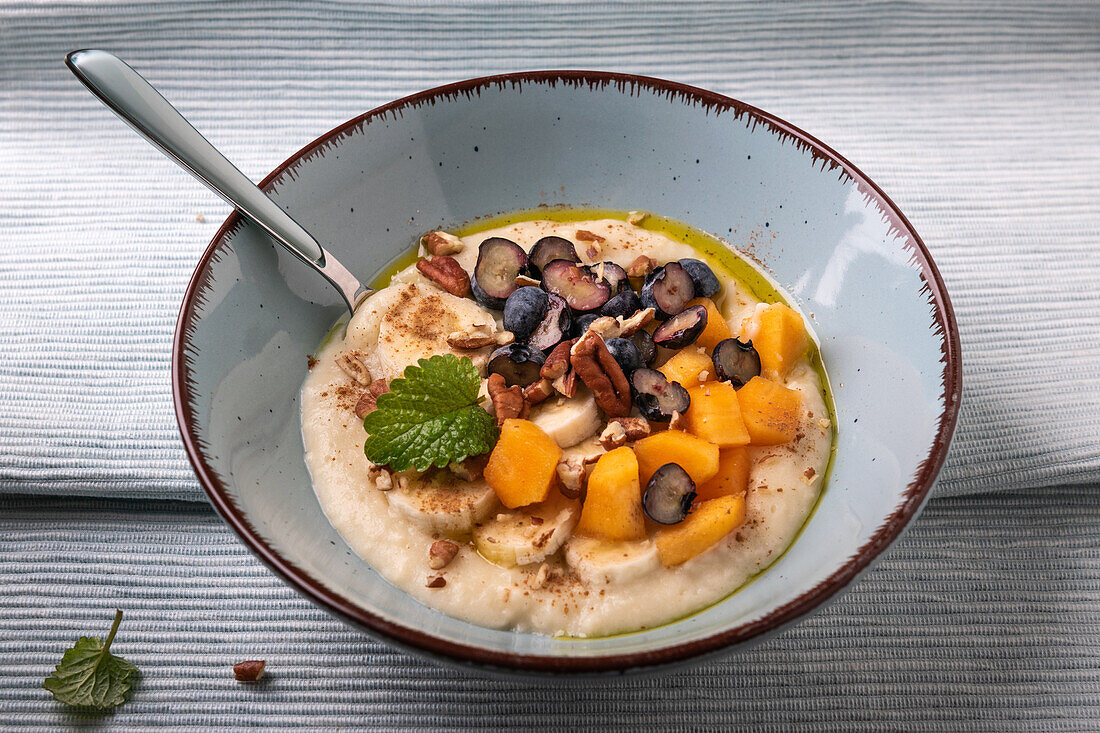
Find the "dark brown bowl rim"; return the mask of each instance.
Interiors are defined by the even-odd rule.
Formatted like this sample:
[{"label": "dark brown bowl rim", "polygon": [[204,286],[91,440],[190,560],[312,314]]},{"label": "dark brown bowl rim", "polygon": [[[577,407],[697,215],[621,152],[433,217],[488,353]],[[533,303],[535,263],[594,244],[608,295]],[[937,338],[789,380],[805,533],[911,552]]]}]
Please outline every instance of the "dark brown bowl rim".
[{"label": "dark brown bowl rim", "polygon": [[889,224],[905,238],[935,306],[934,325],[942,337],[944,406],[935,441],[898,505],[873,535],[841,568],[809,591],[757,620],[699,639],[650,651],[589,657],[534,655],[495,651],[449,641],[386,620],[339,596],[279,554],[252,528],[206,460],[192,426],[188,369],[184,355],[195,312],[195,296],[205,282],[209,260],[243,219],[234,211],[221,226],[202,256],[189,283],[180,310],[172,351],[172,384],[176,415],[185,449],[196,474],[212,505],[251,551],[293,587],[319,606],[401,647],[460,664],[473,664],[524,672],[593,673],[652,669],[710,655],[781,629],[828,600],[864,571],[901,533],[922,506],[944,462],[958,415],[961,389],[960,345],[954,312],[942,278],[918,234],[885,193],[862,172],[828,146],[798,128],[759,109],[717,93],[662,79],[619,73],[569,70],[524,72],[476,78],[445,85],[396,100],[346,122],[306,145],[265,177],[259,186],[267,189],[285,173],[303,162],[312,152],[371,119],[445,98],[478,93],[483,88],[549,83],[653,90],[716,111],[733,111],[738,117],[745,115],[800,146],[813,157],[850,178],[879,207]]}]

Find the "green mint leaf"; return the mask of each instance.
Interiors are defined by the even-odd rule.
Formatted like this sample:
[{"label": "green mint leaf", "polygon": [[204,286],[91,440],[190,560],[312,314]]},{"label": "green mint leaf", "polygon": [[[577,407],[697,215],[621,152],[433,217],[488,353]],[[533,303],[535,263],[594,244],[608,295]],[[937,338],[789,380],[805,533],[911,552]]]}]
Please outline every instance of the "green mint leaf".
[{"label": "green mint leaf", "polygon": [[67,650],[51,675],[44,680],[43,687],[52,693],[55,698],[66,705],[106,710],[119,706],[125,702],[138,675],[137,667],[118,656],[112,655],[109,650],[121,622],[122,612],[118,610],[106,641],[91,637],[83,637]]},{"label": "green mint leaf", "polygon": [[469,358],[447,354],[419,360],[418,365],[405,368],[404,377],[391,381],[390,392],[379,396],[376,409],[364,418],[364,427],[369,434],[364,447],[367,458],[373,463],[401,471],[414,467],[420,471],[434,465],[438,467],[492,450],[499,433],[492,417],[477,404],[480,382],[478,372]]}]

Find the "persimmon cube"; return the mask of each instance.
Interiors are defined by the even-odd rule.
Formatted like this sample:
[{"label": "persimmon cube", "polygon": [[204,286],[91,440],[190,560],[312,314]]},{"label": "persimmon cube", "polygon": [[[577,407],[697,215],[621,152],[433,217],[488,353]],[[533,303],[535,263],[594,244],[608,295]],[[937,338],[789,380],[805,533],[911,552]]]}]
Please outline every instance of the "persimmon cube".
[{"label": "persimmon cube", "polygon": [[697,487],[717,474],[719,462],[719,447],[688,433],[676,430],[666,430],[637,441],[634,445],[639,467],[641,485],[645,487],[657,469],[668,463],[677,463],[689,474]]},{"label": "persimmon cube", "polygon": [[724,496],[743,494],[747,493],[751,464],[751,459],[748,449],[744,447],[737,447],[720,450],[718,473],[709,481],[697,487],[696,504]]},{"label": "persimmon cube", "polygon": [[750,437],[741,416],[741,410],[736,391],[731,384],[724,382],[714,382],[689,388],[690,405],[685,415],[688,431],[697,437],[724,448],[749,445]]},{"label": "persimmon cube", "polygon": [[624,445],[601,456],[588,479],[586,494],[580,517],[574,531],[578,534],[612,541],[644,539],[646,535],[639,478],[638,463],[634,451]]},{"label": "persimmon cube", "polygon": [[789,442],[795,437],[800,423],[801,394],[763,377],[755,377],[737,391],[737,396],[741,410],[741,416],[751,438],[750,445],[776,445]]},{"label": "persimmon cube", "polygon": [[697,305],[702,305],[706,308],[708,316],[706,325],[703,331],[695,341],[695,345],[703,347],[709,352],[721,341],[730,338],[732,334],[729,324],[722,315],[713,300],[704,297],[690,300],[686,307]]},{"label": "persimmon cube", "polygon": [[697,505],[689,515],[679,524],[661,528],[656,534],[655,542],[661,563],[667,567],[676,566],[700,554],[716,544],[744,522],[746,514],[744,495],[738,494],[715,498]]},{"label": "persimmon cube", "polygon": [[[676,353],[658,369],[670,382],[675,381],[687,388],[706,380],[715,378],[715,372],[712,359],[707,350],[698,346],[692,345],[682,349]],[[703,380],[698,379],[701,375],[705,376]]]},{"label": "persimmon cube", "polygon": [[503,423],[499,439],[490,456],[484,471],[484,477],[505,507],[514,508],[545,501],[551,488],[563,450],[540,428],[529,420],[510,418]]},{"label": "persimmon cube", "polygon": [[809,340],[805,325],[800,315],[794,310],[782,303],[775,303],[762,310],[758,315],[759,327],[753,343],[760,357],[762,376],[780,382],[784,380],[794,363],[805,354],[809,346]]}]

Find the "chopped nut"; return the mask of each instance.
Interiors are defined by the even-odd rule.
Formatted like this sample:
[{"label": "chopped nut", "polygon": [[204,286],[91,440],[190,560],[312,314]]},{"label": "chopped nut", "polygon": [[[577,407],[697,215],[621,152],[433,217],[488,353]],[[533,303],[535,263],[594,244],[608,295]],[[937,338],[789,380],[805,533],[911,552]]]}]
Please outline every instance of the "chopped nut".
[{"label": "chopped nut", "polygon": [[359,419],[363,419],[377,408],[377,397],[368,392],[363,394],[357,402],[354,408],[354,413]]},{"label": "chopped nut", "polygon": [[469,276],[459,263],[451,257],[444,255],[418,260],[416,264],[417,270],[451,294],[460,297],[467,297],[470,293],[470,280]]},{"label": "chopped nut", "polygon": [[648,212],[632,210],[628,212],[627,221],[628,223],[636,225],[640,224],[648,218],[649,214]]},{"label": "chopped nut", "polygon": [[377,490],[386,491],[393,489],[393,482],[392,475],[388,469],[382,466],[371,465],[368,470],[368,480],[372,482]]},{"label": "chopped nut", "polygon": [[656,261],[652,258],[645,255],[639,255],[631,264],[627,270],[628,277],[635,279],[643,279],[655,269],[656,265]]},{"label": "chopped nut", "polygon": [[446,586],[446,581],[444,577],[440,576],[435,577],[430,579],[426,585],[426,587],[430,588],[435,589],[441,588]]},{"label": "chopped nut", "polygon": [[312,371],[312,370],[316,365],[319,361],[311,354],[307,354],[307,366],[308,370]]},{"label": "chopped nut", "polygon": [[379,379],[372,381],[369,387],[369,393],[377,398],[383,394],[390,392],[389,382],[383,379]]},{"label": "chopped nut", "polygon": [[474,481],[479,479],[483,476],[484,470],[488,460],[488,454],[484,454],[479,456],[472,456],[460,462],[453,462],[448,465],[448,469],[457,477],[466,481]]},{"label": "chopped nut", "polygon": [[365,365],[360,359],[357,354],[350,352],[344,352],[337,356],[335,361],[338,367],[356,382],[363,385],[369,385],[372,380],[371,374]]},{"label": "chopped nut", "polygon": [[502,425],[505,420],[511,418],[526,418],[529,414],[530,406],[524,399],[522,388],[517,385],[510,387],[506,386],[506,381],[502,375],[495,373],[488,377],[488,390],[493,403],[497,426]]},{"label": "chopped nut", "polygon": [[575,234],[575,238],[580,241],[602,243],[607,240],[603,237],[588,230],[578,229]]},{"label": "chopped nut", "polygon": [[266,660],[248,660],[233,665],[233,672],[236,680],[242,682],[258,682],[262,677],[266,667]]},{"label": "chopped nut", "polygon": [[437,540],[429,547],[429,564],[431,569],[437,570],[446,567],[455,557],[459,551],[459,547],[456,543],[446,540]]},{"label": "chopped nut", "polygon": [[649,435],[651,431],[650,424],[643,418],[623,417],[610,420],[607,426],[598,439],[599,443],[606,449],[610,450],[645,437]]},{"label": "chopped nut", "polygon": [[531,586],[535,589],[540,589],[545,585],[549,574],[549,568],[548,564],[544,563],[540,565],[540,566],[536,574],[531,581]]},{"label": "chopped nut", "polygon": [[557,464],[556,471],[559,481],[559,490],[566,498],[575,499],[580,498],[583,493],[586,475],[583,461],[579,460],[574,455],[563,459]]},{"label": "chopped nut", "polygon": [[400,490],[405,490],[409,487],[410,480],[408,475],[399,475],[401,474],[395,476],[396,488]]},{"label": "chopped nut", "polygon": [[532,516],[531,521],[532,525],[539,526],[543,524],[545,520],[541,517],[537,516]]},{"label": "chopped nut", "polygon": [[674,430],[684,430],[686,421],[681,413],[677,411],[673,411],[669,424],[669,429]]},{"label": "chopped nut", "polygon": [[452,348],[467,350],[477,349],[492,345],[505,345],[514,342],[514,334],[508,331],[497,332],[492,324],[473,324],[460,331],[451,332],[446,339],[448,343]]},{"label": "chopped nut", "polygon": [[566,374],[552,381],[552,385],[557,392],[566,398],[572,398],[576,395],[577,387],[577,373],[575,369],[570,369]]},{"label": "chopped nut", "polygon": [[610,421],[598,438],[599,443],[608,450],[620,447],[626,443],[626,434],[622,424],[617,421]]},{"label": "chopped nut", "polygon": [[605,341],[610,338],[619,336],[621,329],[619,322],[615,318],[607,316],[602,316],[592,321],[588,328],[588,332],[593,332],[599,335]]},{"label": "chopped nut", "polygon": [[579,378],[591,390],[599,407],[610,417],[619,417],[628,415],[632,405],[630,386],[622,369],[608,350],[603,338],[589,329],[571,349],[570,363]]},{"label": "chopped nut", "polygon": [[831,420],[824,418],[818,420],[819,426],[823,429],[828,429],[831,425]]},{"label": "chopped nut", "polygon": [[600,255],[601,249],[595,244],[589,244],[586,249],[586,254],[590,260],[594,260]]},{"label": "chopped nut", "polygon": [[441,231],[435,231],[423,236],[422,243],[431,255],[450,255],[461,252],[465,247],[461,239],[454,235]]},{"label": "chopped nut", "polygon": [[575,339],[561,342],[553,349],[544,362],[540,370],[540,377],[547,379],[554,380],[566,374],[570,367],[569,359],[571,348],[575,342]]},{"label": "chopped nut", "polygon": [[636,313],[624,320],[621,316],[617,318],[620,326],[619,335],[623,337],[628,337],[633,335],[655,319],[655,308],[646,308]]},{"label": "chopped nut", "polygon": [[699,382],[706,382],[709,378],[710,374],[708,370],[703,370],[698,374],[697,378]]},{"label": "chopped nut", "polygon": [[523,396],[528,404],[532,405],[540,403],[548,398],[554,393],[554,389],[551,380],[543,378],[524,388],[523,392]]},{"label": "chopped nut", "polygon": [[515,284],[522,287],[527,286],[533,286],[537,287],[541,285],[540,281],[534,278],[520,274],[514,280]]},{"label": "chopped nut", "polygon": [[816,470],[812,467],[808,467],[804,472],[801,477],[803,482],[807,484],[812,483],[816,475]]}]

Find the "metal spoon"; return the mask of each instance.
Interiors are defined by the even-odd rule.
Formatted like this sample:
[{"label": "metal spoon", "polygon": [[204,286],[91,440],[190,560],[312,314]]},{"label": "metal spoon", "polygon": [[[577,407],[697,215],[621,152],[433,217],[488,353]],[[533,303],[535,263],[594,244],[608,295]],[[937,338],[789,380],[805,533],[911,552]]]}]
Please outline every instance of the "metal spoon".
[{"label": "metal spoon", "polygon": [[179,112],[140,75],[116,56],[102,50],[77,50],[65,57],[68,67],[91,92],[142,136],[227,201],[247,219],[262,228],[280,244],[327,279],[339,292],[351,313],[373,291],[365,286],[328,252],[302,227],[244,175],[200,134]]}]

